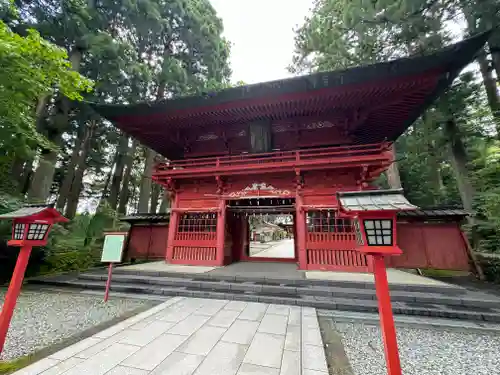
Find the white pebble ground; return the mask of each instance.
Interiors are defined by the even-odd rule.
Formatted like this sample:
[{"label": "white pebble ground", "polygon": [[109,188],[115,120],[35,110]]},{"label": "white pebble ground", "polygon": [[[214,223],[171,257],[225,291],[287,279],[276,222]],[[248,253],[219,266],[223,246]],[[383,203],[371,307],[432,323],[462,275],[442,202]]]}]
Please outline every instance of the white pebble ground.
[{"label": "white pebble ground", "polygon": [[[484,333],[472,333],[431,329],[409,328],[397,327],[397,333],[403,374],[408,375],[495,375],[500,374],[500,335]],[[334,323],[341,334],[345,350],[355,374],[360,375],[387,375],[380,329],[375,326],[352,323]]]},{"label": "white pebble ground", "polygon": [[[23,356],[61,341],[92,327],[139,308],[153,305],[152,301],[132,300],[112,298],[105,304],[101,296],[81,295],[74,293],[61,293],[34,291],[23,291],[18,300],[1,359],[8,360]],[[0,294],[0,304],[4,303],[5,289],[1,289]]]}]

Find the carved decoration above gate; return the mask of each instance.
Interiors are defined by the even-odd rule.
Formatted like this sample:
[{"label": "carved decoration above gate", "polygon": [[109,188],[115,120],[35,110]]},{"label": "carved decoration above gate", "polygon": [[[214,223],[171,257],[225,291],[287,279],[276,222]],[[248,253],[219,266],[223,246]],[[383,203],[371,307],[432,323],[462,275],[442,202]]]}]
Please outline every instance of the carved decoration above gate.
[{"label": "carved decoration above gate", "polygon": [[254,182],[243,189],[239,191],[232,192],[228,193],[230,198],[247,198],[265,196],[291,196],[292,192],[289,190],[284,190],[278,189],[271,185],[267,184],[263,182],[259,183]]}]

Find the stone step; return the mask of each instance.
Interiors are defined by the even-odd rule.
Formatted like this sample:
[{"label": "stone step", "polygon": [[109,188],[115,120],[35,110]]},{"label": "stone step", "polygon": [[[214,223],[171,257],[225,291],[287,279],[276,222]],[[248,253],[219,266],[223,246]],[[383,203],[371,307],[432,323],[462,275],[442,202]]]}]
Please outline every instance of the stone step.
[{"label": "stone step", "polygon": [[[139,270],[141,271],[130,270],[120,267],[116,267],[113,271],[113,275],[117,275],[138,276],[147,278],[154,277],[177,279],[188,279],[201,282],[221,281],[242,283],[247,282],[252,282],[263,285],[269,285],[282,286],[283,284],[291,286],[317,286],[336,287],[360,289],[375,289],[373,282],[345,280],[303,279],[291,279],[277,276],[271,277],[262,277],[243,275],[225,275],[206,273],[192,273],[156,271],[151,271]],[[409,289],[416,292],[430,293],[439,293],[450,296],[463,294],[466,290],[464,287],[451,284],[434,284],[430,285],[426,284],[399,284],[391,284],[391,290],[406,291]],[[101,269],[95,269],[82,275],[98,274],[107,276],[106,272]]]},{"label": "stone step", "polygon": [[[238,283],[227,281],[202,281],[195,279],[118,274],[113,276],[113,281],[125,284],[148,285],[157,285],[175,287],[183,287],[189,290],[218,291],[224,293],[253,292],[265,295],[272,294],[286,297],[307,296],[315,296],[369,300],[376,300],[376,294],[374,289],[364,289],[354,288],[350,285],[339,287],[307,285],[289,285],[286,280],[282,280],[283,284],[279,285],[270,285],[265,283],[247,282]],[[411,290],[401,291],[391,289],[391,297],[394,302],[408,302],[454,306],[485,307],[500,307],[500,300],[483,295],[479,298],[476,294],[470,294],[464,289],[460,295],[449,296],[445,294],[429,292],[425,293]],[[107,275],[98,273],[86,273],[79,275],[79,280],[98,281],[106,281]]]},{"label": "stone step", "polygon": [[[289,295],[278,293],[271,293],[266,291],[210,290],[195,287],[177,286],[148,283],[124,283],[115,279],[111,286],[112,292],[144,294],[168,296],[181,296],[203,298],[225,299],[280,304],[307,306],[323,309],[332,310],[358,312],[378,312],[377,301],[373,299],[362,299],[350,297],[305,295],[301,294]],[[482,321],[500,322],[500,309],[491,307],[471,306],[462,305],[458,306],[446,305],[434,303],[393,301],[393,309],[395,314],[425,316]],[[44,279],[31,279],[31,283],[74,288],[96,290],[105,290],[105,280],[92,280],[76,278],[46,278]]]}]

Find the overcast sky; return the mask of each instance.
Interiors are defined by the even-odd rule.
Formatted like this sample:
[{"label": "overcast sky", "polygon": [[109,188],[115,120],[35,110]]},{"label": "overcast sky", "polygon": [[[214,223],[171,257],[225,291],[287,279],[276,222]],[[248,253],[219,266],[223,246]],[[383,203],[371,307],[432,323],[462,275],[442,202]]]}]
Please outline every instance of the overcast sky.
[{"label": "overcast sky", "polygon": [[224,24],[224,35],[232,44],[231,54],[232,82],[242,81],[249,83],[254,83],[278,79],[291,76],[285,68],[291,63],[294,47],[294,34],[293,30],[297,25],[302,23],[312,6],[313,0],[210,0]]}]

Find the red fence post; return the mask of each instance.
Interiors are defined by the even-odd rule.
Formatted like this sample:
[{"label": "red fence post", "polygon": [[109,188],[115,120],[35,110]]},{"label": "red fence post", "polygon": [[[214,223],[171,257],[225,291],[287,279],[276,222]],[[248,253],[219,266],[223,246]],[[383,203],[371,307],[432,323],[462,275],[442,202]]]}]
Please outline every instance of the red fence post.
[{"label": "red fence post", "polygon": [[225,255],[224,251],[225,239],[225,233],[226,211],[226,203],[225,199],[221,199],[219,203],[219,209],[217,215],[216,240],[216,260],[219,266],[224,265],[224,259]]},{"label": "red fence post", "polygon": [[378,254],[374,254],[373,259],[376,293],[378,301],[380,321],[380,325],[382,332],[387,369],[388,375],[402,375],[401,368],[394,321],[390,297],[386,268],[383,255]]},{"label": "red fence post", "polygon": [[15,267],[4,302],[0,316],[0,353],[2,353],[11,320],[22,285],[25,273],[32,248],[32,246],[22,246],[20,250]]},{"label": "red fence post", "polygon": [[175,237],[177,233],[179,217],[179,212],[174,208],[178,208],[179,204],[179,198],[178,194],[175,194],[172,206],[169,223],[168,235],[167,239],[166,260],[167,262],[173,260],[174,246]]},{"label": "red fence post", "polygon": [[298,257],[299,269],[307,269],[307,259],[306,238],[307,234],[306,227],[305,213],[303,209],[303,199],[301,195],[297,193],[296,198],[296,224],[296,234],[297,236],[296,241],[297,245]]}]

